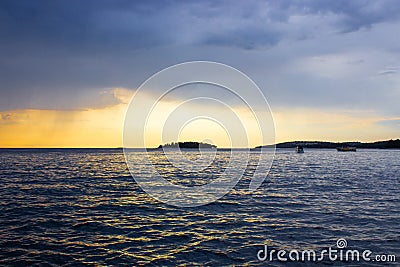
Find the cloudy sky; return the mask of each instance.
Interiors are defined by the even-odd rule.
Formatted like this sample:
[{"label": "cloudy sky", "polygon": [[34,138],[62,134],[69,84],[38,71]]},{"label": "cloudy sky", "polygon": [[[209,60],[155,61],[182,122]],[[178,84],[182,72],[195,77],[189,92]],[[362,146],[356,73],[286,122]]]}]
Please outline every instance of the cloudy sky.
[{"label": "cloudy sky", "polygon": [[323,140],[340,141],[351,140],[370,141],[400,137],[400,41],[398,33],[400,26],[400,3],[396,1],[145,1],[72,1],[26,1],[0,0],[0,147],[110,147],[122,145],[121,135],[125,110],[132,94],[151,75],[169,66],[187,61],[202,60],[221,62],[242,71],[257,83],[269,102],[275,119],[277,141],[300,140]]}]

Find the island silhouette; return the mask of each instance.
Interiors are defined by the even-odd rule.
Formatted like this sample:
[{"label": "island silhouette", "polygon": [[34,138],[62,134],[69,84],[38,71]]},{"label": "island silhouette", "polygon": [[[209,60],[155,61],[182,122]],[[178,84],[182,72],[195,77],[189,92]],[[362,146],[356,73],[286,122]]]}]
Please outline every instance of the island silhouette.
[{"label": "island silhouette", "polygon": [[[263,148],[294,148],[298,146],[305,148],[337,149],[339,147],[352,147],[364,149],[400,149],[400,139],[392,139],[387,141],[365,142],[358,142],[354,141],[346,142],[338,142],[316,141],[293,141],[278,143],[271,145],[267,145],[257,146],[253,148],[250,148],[250,150],[255,151],[259,150]],[[159,146],[155,148],[147,148],[148,151],[155,150],[159,150],[164,148],[181,149],[217,149],[216,145],[201,142],[189,141],[184,142],[173,142],[164,144]],[[218,150],[224,151],[226,150],[230,150],[233,148],[218,148]],[[237,148],[240,149],[246,149],[244,148]]]},{"label": "island silhouette", "polygon": [[188,142],[175,142],[167,143],[163,145],[160,145],[156,148],[159,149],[166,148],[193,149],[201,149],[199,148],[206,149],[216,149],[217,147],[218,146],[207,143],[190,141]]},{"label": "island silhouette", "polygon": [[380,141],[366,143],[362,142],[337,142],[315,141],[294,141],[288,142],[278,143],[274,145],[268,145],[258,146],[252,149],[257,150],[263,148],[275,147],[278,148],[293,148],[297,146],[301,146],[305,148],[330,148],[334,149],[338,147],[342,147],[349,146],[358,148],[381,149],[400,149],[400,139],[392,140]]}]

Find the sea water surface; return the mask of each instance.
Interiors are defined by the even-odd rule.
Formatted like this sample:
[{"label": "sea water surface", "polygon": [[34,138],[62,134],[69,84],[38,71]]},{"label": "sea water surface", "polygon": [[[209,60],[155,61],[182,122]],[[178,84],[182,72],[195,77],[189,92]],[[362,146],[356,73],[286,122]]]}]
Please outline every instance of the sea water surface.
[{"label": "sea water surface", "polygon": [[[372,255],[385,254],[396,255],[397,262],[388,264],[398,265],[400,261],[400,150],[360,150],[354,153],[341,153],[334,150],[310,149],[299,155],[290,150],[278,150],[271,170],[262,186],[254,192],[247,190],[256,161],[252,162],[239,183],[230,193],[214,203],[194,208],[178,208],[159,202],[148,195],[139,187],[128,171],[122,150],[102,149],[36,149],[14,150],[2,149],[0,153],[0,265],[22,266],[29,265],[78,266],[82,265],[97,266],[175,266],[179,265],[200,266],[283,266],[331,265],[338,266],[381,266],[376,262],[332,261],[325,259],[320,262],[261,262],[256,255],[267,244],[269,248],[289,250],[294,249],[300,250],[313,249],[317,251],[335,246],[338,238],[346,239],[348,248],[373,251]],[[159,169],[174,182],[194,186],[204,184],[203,173],[185,174],[172,168],[161,157],[160,152],[149,152]],[[223,163],[229,160],[229,152],[218,151],[217,159],[220,164],[213,171],[217,180],[219,171],[223,171]],[[147,155],[137,151],[138,162]],[[252,157],[259,157],[258,152],[252,152]],[[137,168],[146,168],[138,163]]]}]

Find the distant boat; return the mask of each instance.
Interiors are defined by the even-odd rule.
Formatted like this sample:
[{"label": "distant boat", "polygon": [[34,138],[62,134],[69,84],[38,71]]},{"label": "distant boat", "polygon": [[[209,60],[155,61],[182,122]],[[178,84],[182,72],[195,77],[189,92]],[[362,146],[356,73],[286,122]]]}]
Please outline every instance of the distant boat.
[{"label": "distant boat", "polygon": [[342,146],[343,147],[339,147],[335,148],[338,150],[336,151],[345,152],[356,152],[356,147]]},{"label": "distant boat", "polygon": [[296,146],[296,152],[299,153],[304,153],[304,150],[302,146]]}]

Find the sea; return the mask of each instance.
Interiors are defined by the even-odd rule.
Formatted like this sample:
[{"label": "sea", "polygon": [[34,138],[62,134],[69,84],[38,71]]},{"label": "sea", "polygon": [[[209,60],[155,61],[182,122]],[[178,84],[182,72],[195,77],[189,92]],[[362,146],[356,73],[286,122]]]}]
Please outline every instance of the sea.
[{"label": "sea", "polygon": [[[192,207],[178,207],[160,202],[149,195],[139,186],[128,170],[122,149],[0,149],[0,266],[383,266],[400,266],[400,150],[386,150],[360,149],[356,152],[339,152],[329,149],[305,149],[305,154],[297,154],[291,149],[277,149],[271,169],[264,169],[265,180],[257,190],[249,191],[252,170],[246,170],[237,185],[219,200],[202,206]],[[168,162],[160,160],[157,164],[168,176],[171,181],[196,186],[204,183],[204,172],[185,174],[172,168]],[[133,156],[138,158],[138,168],[147,168],[140,163],[142,158],[150,155],[156,161],[162,152],[156,151],[146,153],[139,151]],[[221,163],[229,159],[229,151],[217,151],[216,158]],[[316,251],[317,258],[302,258],[303,251]],[[218,180],[218,173],[224,171],[224,164],[212,170],[213,177]],[[252,151],[250,161],[258,159],[260,152]],[[350,255],[359,251],[359,259]],[[321,253],[331,250],[331,255]]]}]

